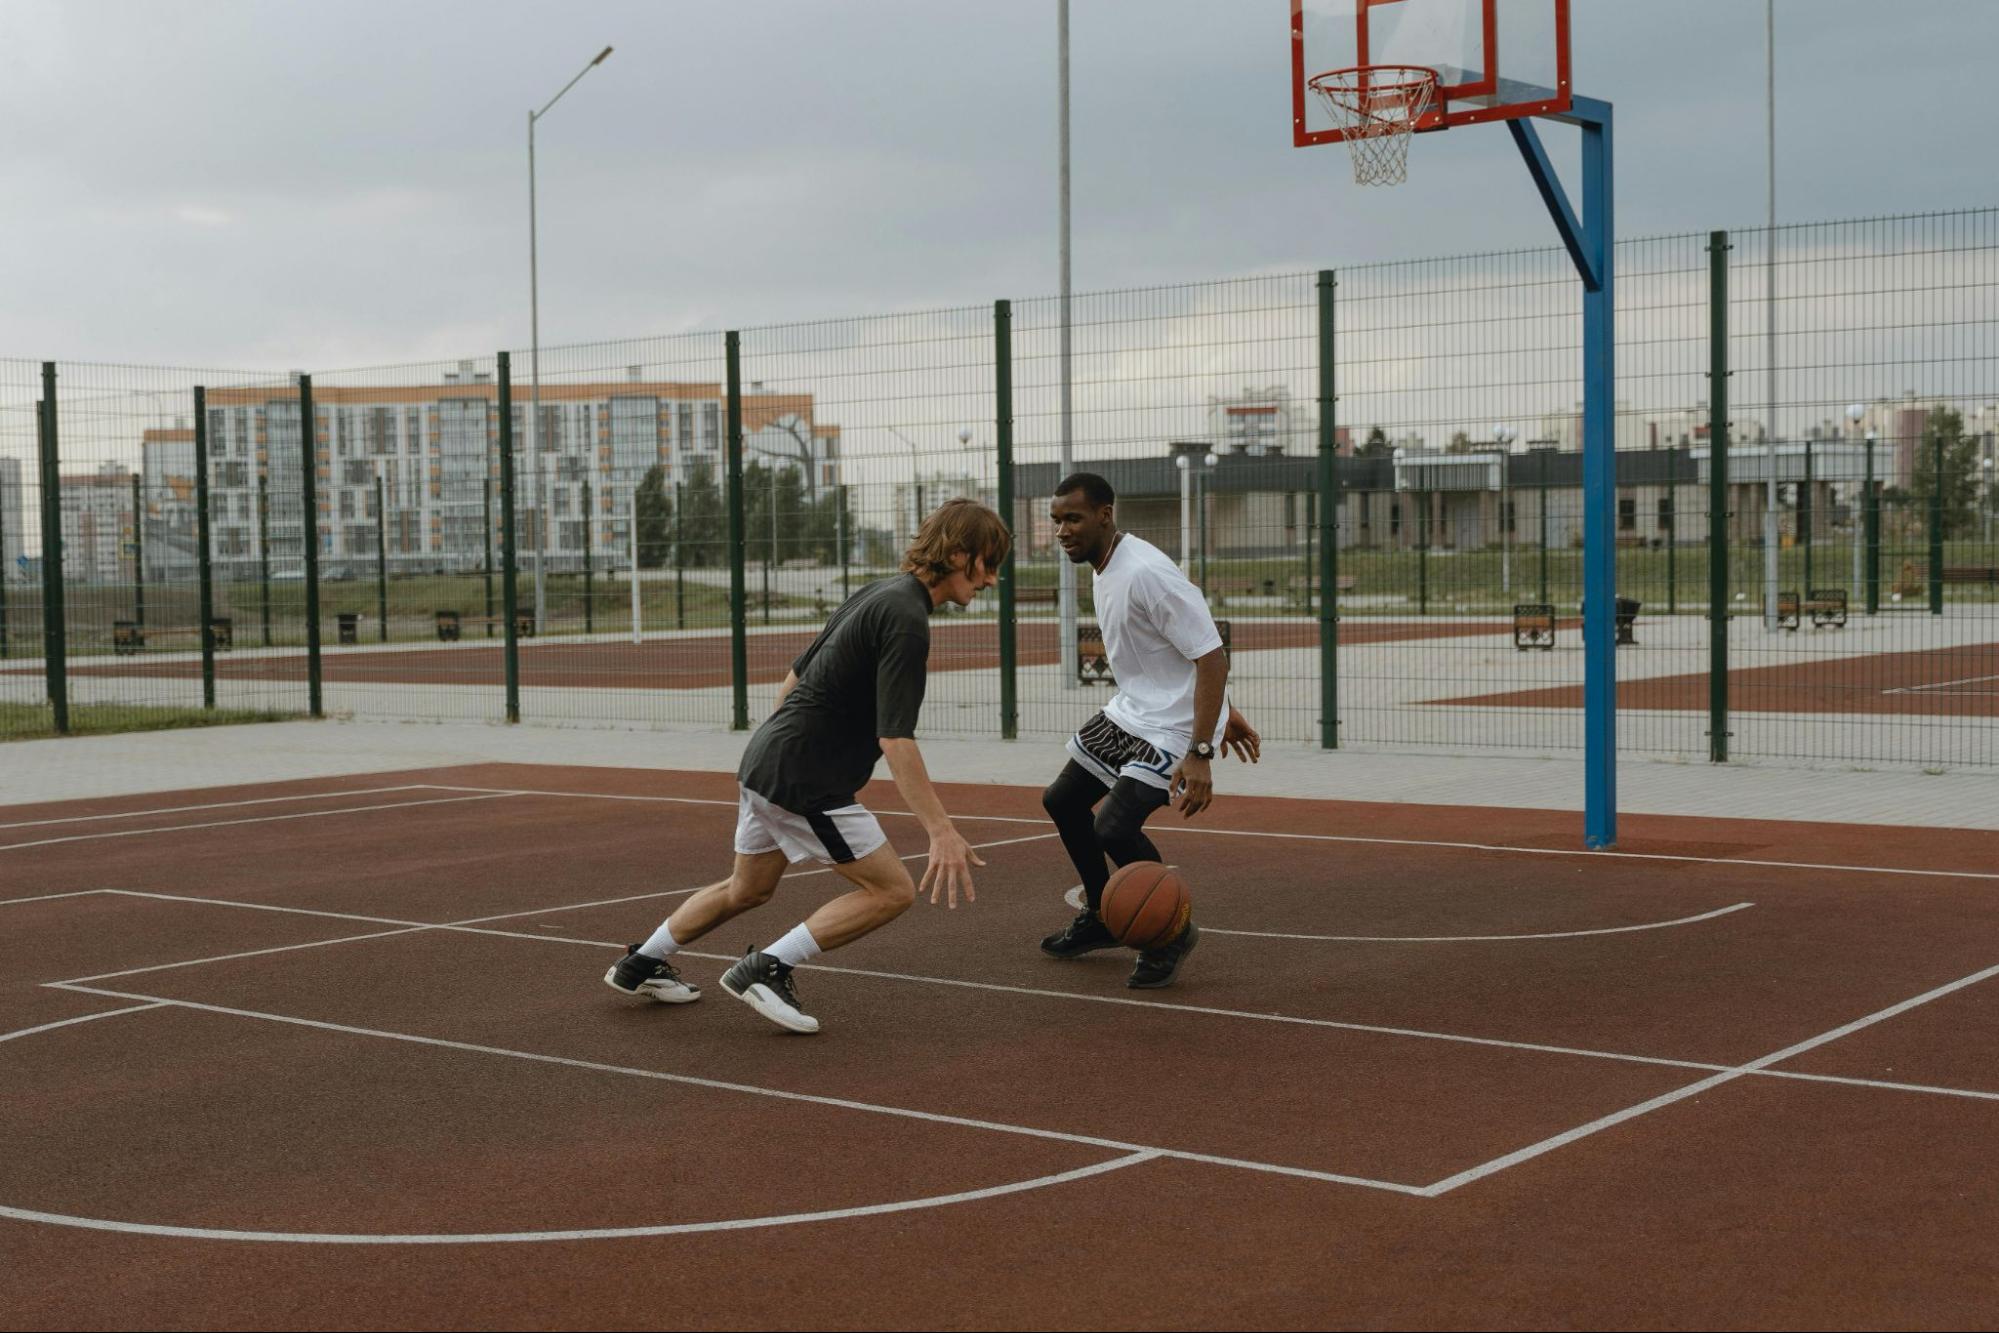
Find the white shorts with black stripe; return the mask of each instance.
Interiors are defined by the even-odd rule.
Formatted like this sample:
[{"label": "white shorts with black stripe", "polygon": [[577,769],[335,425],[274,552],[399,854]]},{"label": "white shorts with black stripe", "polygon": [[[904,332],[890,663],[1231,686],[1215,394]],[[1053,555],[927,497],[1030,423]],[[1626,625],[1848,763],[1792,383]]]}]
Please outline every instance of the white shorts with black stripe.
[{"label": "white shorts with black stripe", "polygon": [[809,859],[831,864],[846,864],[866,857],[886,842],[886,836],[874,815],[859,803],[819,813],[802,815],[778,806],[757,793],[739,786],[739,815],[733,850],[742,855],[759,855],[782,850],[792,865]]},{"label": "white shorts with black stripe", "polygon": [[1181,757],[1162,750],[1148,742],[1123,730],[1100,711],[1082,726],[1067,742],[1067,751],[1075,761],[1109,787],[1115,786],[1120,777],[1128,777],[1163,790],[1170,789],[1170,775]]}]

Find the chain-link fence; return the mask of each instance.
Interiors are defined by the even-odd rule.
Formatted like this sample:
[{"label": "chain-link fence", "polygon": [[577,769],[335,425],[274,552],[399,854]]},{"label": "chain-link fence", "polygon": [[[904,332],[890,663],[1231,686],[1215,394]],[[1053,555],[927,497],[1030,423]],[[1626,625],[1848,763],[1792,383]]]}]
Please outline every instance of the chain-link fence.
[{"label": "chain-link fence", "polygon": [[[1564,752],[1582,747],[1581,293],[1567,254],[1554,249],[1381,265],[926,312],[593,344],[334,373],[266,375],[0,360],[0,699],[9,735],[73,729],[106,708],[161,722],[233,710],[650,726],[755,724],[796,655],[853,589],[892,573],[921,516],[959,495],[1004,508],[1018,540],[1003,592],[936,618],[925,729],[965,735],[1062,734],[1109,695],[1087,571],[1056,547],[1047,502],[1066,465],[1110,480],[1121,529],[1180,562],[1226,628],[1233,698],[1272,742]],[[1615,423],[1619,748],[1641,754],[1951,765],[1999,764],[1999,486],[1993,477],[1999,421],[1999,212],[1987,210],[1619,243]]]}]

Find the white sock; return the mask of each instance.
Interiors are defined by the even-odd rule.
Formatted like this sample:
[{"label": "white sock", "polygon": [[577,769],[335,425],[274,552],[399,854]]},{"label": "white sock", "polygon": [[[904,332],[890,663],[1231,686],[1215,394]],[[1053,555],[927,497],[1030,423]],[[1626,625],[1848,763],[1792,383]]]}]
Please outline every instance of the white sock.
[{"label": "white sock", "polygon": [[675,939],[670,929],[669,921],[663,921],[657,929],[638,949],[639,953],[655,959],[664,960],[679,949],[680,945]]},{"label": "white sock", "polygon": [[801,923],[771,946],[762,951],[766,956],[774,958],[788,966],[796,966],[820,955],[821,948],[805,924]]}]

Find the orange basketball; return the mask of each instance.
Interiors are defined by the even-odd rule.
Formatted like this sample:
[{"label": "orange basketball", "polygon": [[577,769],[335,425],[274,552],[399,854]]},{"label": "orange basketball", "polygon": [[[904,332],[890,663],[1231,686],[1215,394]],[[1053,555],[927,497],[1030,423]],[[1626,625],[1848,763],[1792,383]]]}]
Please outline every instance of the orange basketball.
[{"label": "orange basketball", "polygon": [[1123,944],[1140,949],[1154,948],[1172,940],[1185,929],[1192,910],[1188,887],[1180,873],[1158,862],[1142,861],[1123,866],[1111,875],[1101,900],[1100,915],[1106,926]]}]

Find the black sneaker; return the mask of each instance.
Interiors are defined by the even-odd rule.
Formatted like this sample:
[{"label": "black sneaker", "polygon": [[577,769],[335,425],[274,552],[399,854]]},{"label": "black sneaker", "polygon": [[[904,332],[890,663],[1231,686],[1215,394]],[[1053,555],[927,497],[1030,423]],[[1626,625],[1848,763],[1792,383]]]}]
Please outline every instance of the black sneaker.
[{"label": "black sneaker", "polygon": [[1180,935],[1166,945],[1140,952],[1137,962],[1127,982],[1129,988],[1161,988],[1171,983],[1181,962],[1197,945],[1199,937],[1198,927],[1190,920]]},{"label": "black sneaker", "polygon": [[604,975],[605,984],[627,995],[643,995],[664,1003],[688,1003],[700,999],[699,988],[686,982],[669,962],[640,954],[636,944],[628,947],[627,954]]},{"label": "black sneaker", "polygon": [[1120,943],[1094,911],[1086,907],[1061,931],[1045,936],[1040,943],[1042,951],[1052,957],[1063,959],[1073,958],[1098,949],[1121,947]]},{"label": "black sneaker", "polygon": [[804,1012],[792,980],[793,968],[755,949],[751,949],[722,976],[721,983],[724,990],[747,1003],[770,1021],[795,1032],[812,1033],[819,1031],[819,1022]]}]

